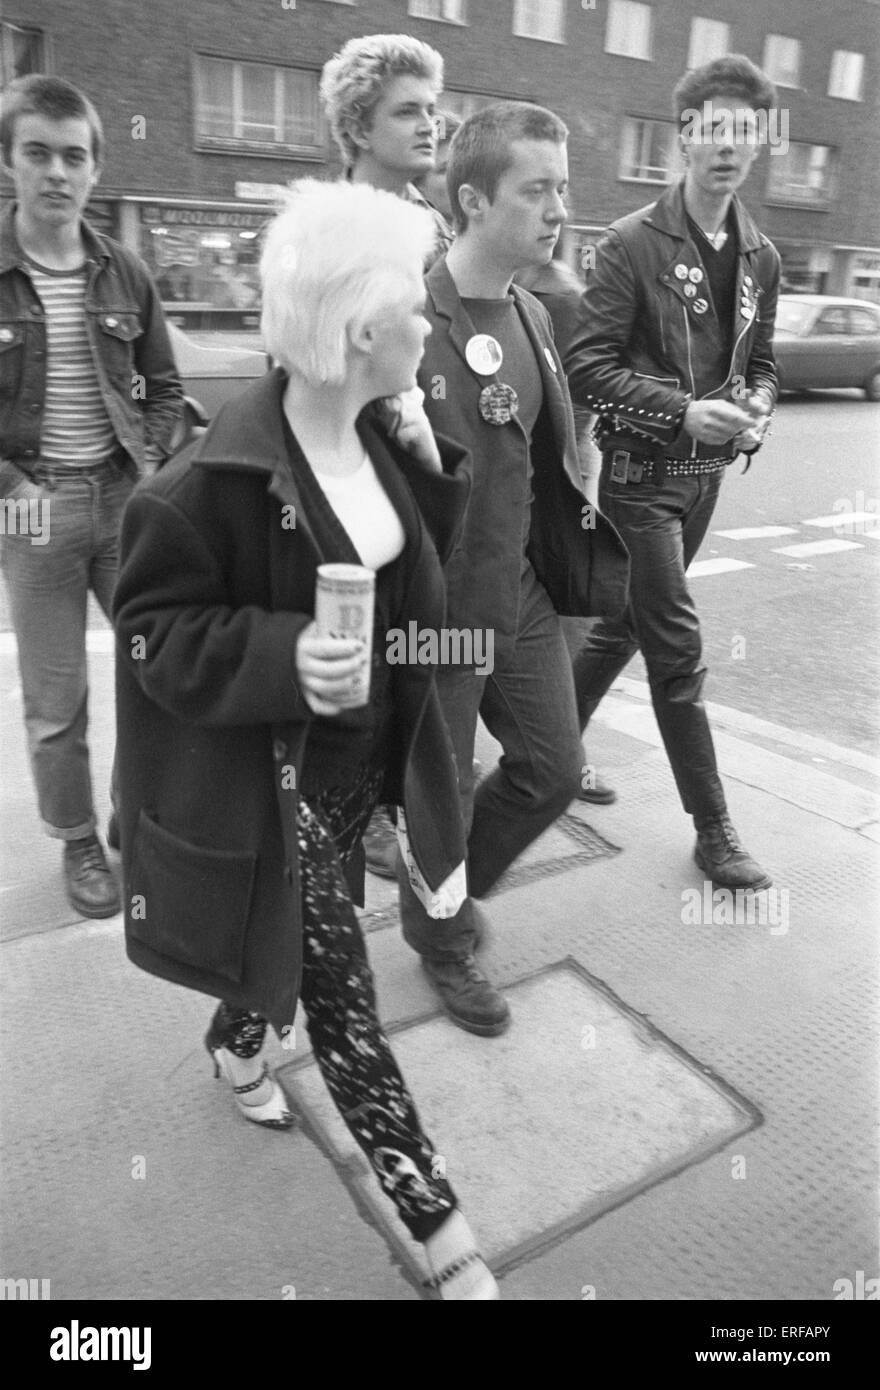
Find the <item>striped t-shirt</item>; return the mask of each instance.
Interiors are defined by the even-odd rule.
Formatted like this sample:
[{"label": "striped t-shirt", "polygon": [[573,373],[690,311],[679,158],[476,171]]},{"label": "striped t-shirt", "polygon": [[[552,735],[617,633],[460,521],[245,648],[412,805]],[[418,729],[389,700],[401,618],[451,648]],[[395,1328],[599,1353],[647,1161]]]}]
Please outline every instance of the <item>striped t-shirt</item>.
[{"label": "striped t-shirt", "polygon": [[32,281],[46,313],[47,357],[46,386],[40,448],[41,460],[73,467],[90,465],[107,458],[116,446],[116,435],[105,407],[87,333],[85,299],[88,268],[86,264],[73,271],[57,271],[38,266],[29,259],[28,265]]}]

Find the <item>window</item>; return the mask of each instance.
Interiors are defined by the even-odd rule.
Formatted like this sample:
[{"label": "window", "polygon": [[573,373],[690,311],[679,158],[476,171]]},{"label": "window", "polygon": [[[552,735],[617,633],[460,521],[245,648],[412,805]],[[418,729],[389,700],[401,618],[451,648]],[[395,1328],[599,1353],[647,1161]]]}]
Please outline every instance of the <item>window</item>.
[{"label": "window", "polygon": [[314,71],[199,56],[196,61],[196,142],[201,149],[243,147],[253,152],[267,154],[294,150],[323,151],[323,131],[318,100],[318,74]]},{"label": "window", "polygon": [[859,335],[880,335],[880,320],[872,310],[865,308],[858,308],[850,306],[849,311],[851,326],[851,333]]},{"label": "window", "polygon": [[38,30],[19,26],[3,21],[0,25],[0,86],[5,86],[16,78],[45,71],[46,66],[43,34]]},{"label": "window", "polygon": [[692,19],[687,67],[690,71],[730,52],[730,26],[725,22],[699,17]]},{"label": "window", "polygon": [[767,199],[806,204],[825,204],[833,197],[834,150],[829,146],[798,143],[792,143],[784,153],[781,148],[769,162]]},{"label": "window", "polygon": [[466,24],[465,9],[465,0],[409,0],[409,15],[412,17],[458,24]]},{"label": "window", "polygon": [[670,122],[626,117],[623,122],[619,178],[662,184],[669,182],[674,167],[676,143],[676,127]]},{"label": "window", "polygon": [[833,54],[830,71],[828,89],[828,96],[846,100],[859,101],[863,100],[864,54],[845,50],[836,50]]},{"label": "window", "polygon": [[504,100],[508,98],[482,94],[469,93],[445,89],[438,103],[439,107],[456,115],[463,121],[476,112],[499,100]]},{"label": "window", "polygon": [[848,313],[844,307],[836,307],[825,310],[817,320],[812,332],[814,336],[833,335],[848,335],[850,331]]},{"label": "window", "polygon": [[613,54],[646,60],[651,59],[651,33],[652,11],[651,5],[633,0],[609,0],[608,20],[605,39],[605,52]]},{"label": "window", "polygon": [[765,41],[763,68],[769,78],[779,86],[796,87],[800,86],[800,43],[797,39],[775,34],[768,34]]},{"label": "window", "polygon": [[564,0],[514,0],[513,34],[518,36],[558,43],[564,43]]}]

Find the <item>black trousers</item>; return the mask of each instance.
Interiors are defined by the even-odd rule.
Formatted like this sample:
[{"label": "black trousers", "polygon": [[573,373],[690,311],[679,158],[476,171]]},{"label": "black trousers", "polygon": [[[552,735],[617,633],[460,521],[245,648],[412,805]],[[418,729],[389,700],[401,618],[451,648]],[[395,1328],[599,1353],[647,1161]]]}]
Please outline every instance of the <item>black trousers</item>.
[{"label": "black trousers", "polygon": [[600,508],[617,529],[631,557],[631,598],[623,619],[595,623],[572,660],[578,709],[582,731],[615,679],[640,647],[647,667],[653,707],[684,809],[692,815],[697,825],[726,811],[726,801],[717,768],[714,746],[702,696],[705,675],[699,619],[686,581],[686,571],[701,545],[715,509],[723,472],[691,477],[674,477],[658,482],[618,483],[610,480],[610,458],[605,455],[599,489]]}]

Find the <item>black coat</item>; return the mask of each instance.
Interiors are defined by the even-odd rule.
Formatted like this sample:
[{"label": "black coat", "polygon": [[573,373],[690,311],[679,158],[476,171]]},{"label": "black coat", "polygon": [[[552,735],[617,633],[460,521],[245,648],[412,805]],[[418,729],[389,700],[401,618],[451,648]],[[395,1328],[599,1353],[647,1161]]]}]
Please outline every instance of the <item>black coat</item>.
[{"label": "black coat", "polygon": [[[280,1028],[294,1018],[302,960],[296,826],[297,789],[313,715],[297,685],[295,659],[296,640],[313,617],[316,569],[323,559],[284,446],[281,403],[285,377],[277,368],[221,410],[204,438],[134,492],[125,511],[114,613],[117,641],[117,749],[127,951],[134,963],[152,973],[261,1013]],[[430,887],[438,886],[466,856],[454,763],[429,666],[393,667],[398,755],[387,766],[385,798],[404,805],[414,855]],[[439,440],[446,475],[430,473],[390,442],[368,408],[358,422],[359,433],[405,530],[405,612],[399,617],[436,630],[444,623],[445,599],[440,559],[452,544],[470,491],[469,462],[464,449]],[[433,541],[419,508],[433,517]]]},{"label": "black coat", "polygon": [[733,342],[728,350],[705,277],[696,288],[685,272],[704,273],[686,218],[682,183],[667,190],[658,201],[615,222],[598,245],[595,266],[588,274],[578,324],[564,355],[573,401],[598,413],[603,432],[633,436],[634,445],[648,437],[673,458],[730,456],[730,443],[712,445],[695,441],[681,426],[683,412],[693,399],[737,400],[737,390],[761,389],[773,403],[778,391],[772,344],[779,282],[780,254],[758,229],[736,195],[731,203],[738,239]]},{"label": "black coat", "polygon": [[530,444],[517,417],[499,427],[483,420],[478,400],[489,379],[474,372],[466,360],[466,345],[476,330],[466,312],[444,258],[426,275],[427,299],[425,314],[432,326],[418,374],[432,428],[461,442],[473,457],[474,485],[461,538],[446,568],[449,622],[458,627],[494,629],[496,653],[517,631],[523,544],[522,520],[529,503],[528,463],[532,464],[530,524],[526,550],[536,573],[559,614],[578,616],[617,616],[627,604],[629,563],[626,549],[611,524],[587,504],[583,492],[572,406],[547,310],[531,295],[514,284],[511,292],[540,370],[544,401]]}]

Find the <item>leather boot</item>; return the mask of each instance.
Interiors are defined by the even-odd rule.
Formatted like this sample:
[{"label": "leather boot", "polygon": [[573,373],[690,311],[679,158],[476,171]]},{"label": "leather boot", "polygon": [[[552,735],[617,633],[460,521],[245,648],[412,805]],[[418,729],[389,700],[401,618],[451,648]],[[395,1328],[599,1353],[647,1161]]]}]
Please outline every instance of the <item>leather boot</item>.
[{"label": "leather boot", "polygon": [[68,897],[71,904],[81,915],[92,918],[103,918],[114,916],[122,909],[116,881],[108,865],[102,848],[96,836],[92,835],[79,839],[66,841],[64,851],[64,868]]},{"label": "leather boot", "polygon": [[729,817],[725,814],[706,821],[697,827],[698,832],[694,855],[697,864],[717,888],[762,890],[771,886],[772,879],[743,847]]}]

